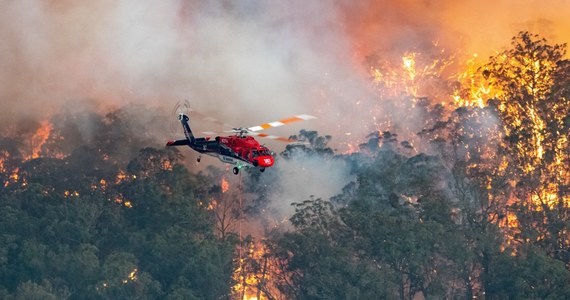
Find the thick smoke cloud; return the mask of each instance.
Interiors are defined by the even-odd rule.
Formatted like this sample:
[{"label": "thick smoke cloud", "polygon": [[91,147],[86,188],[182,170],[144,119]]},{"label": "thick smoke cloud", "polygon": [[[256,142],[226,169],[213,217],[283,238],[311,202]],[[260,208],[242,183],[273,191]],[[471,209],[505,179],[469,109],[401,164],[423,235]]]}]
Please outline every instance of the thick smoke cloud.
[{"label": "thick smoke cloud", "polygon": [[[405,127],[421,118],[405,112],[391,111],[393,103],[383,105],[370,83],[370,75],[364,63],[367,56],[374,54],[399,56],[405,50],[422,51],[436,42],[445,48],[476,52],[485,57],[508,45],[510,38],[523,29],[540,34],[556,44],[566,42],[570,36],[570,2],[562,0],[542,1],[530,0],[438,1],[418,0],[254,1],[150,1],[128,0],[73,1],[69,0],[49,1],[20,0],[0,2],[0,126],[10,128],[27,120],[40,121],[59,113],[84,109],[99,112],[105,112],[128,105],[149,107],[164,115],[164,120],[145,114],[137,121],[157,129],[140,132],[140,126],[133,126],[133,134],[153,135],[158,145],[175,136],[168,130],[173,105],[186,98],[197,111],[238,126],[250,126],[300,113],[317,115],[318,120],[276,129],[270,133],[287,136],[305,128],[334,136],[330,146],[342,150],[343,139],[362,139],[375,129],[374,119],[378,113],[391,115],[394,128]],[[310,159],[283,161],[278,166],[282,173],[277,179],[268,172],[266,180],[280,180],[281,186],[270,197],[278,218],[291,212],[290,202],[306,200],[311,194],[324,198],[334,195],[351,179],[345,166],[337,162]],[[222,129],[193,119],[194,131]],[[89,124],[83,123],[83,138],[89,138]],[[268,142],[277,152],[281,146]]]},{"label": "thick smoke cloud", "polygon": [[281,159],[277,166],[279,173],[274,172],[267,178],[262,178],[266,181],[276,180],[282,188],[277,189],[270,195],[269,217],[278,220],[284,220],[289,218],[293,214],[294,210],[290,203],[298,203],[308,200],[312,197],[317,198],[321,198],[326,200],[342,192],[342,188],[355,177],[350,174],[350,170],[345,161],[338,159],[333,159],[302,154],[298,154],[287,160]]},{"label": "thick smoke cloud", "polygon": [[[147,1],[101,1],[91,2],[22,0],[2,2],[0,13],[0,89],[3,123],[13,123],[20,118],[42,118],[60,111],[64,105],[85,105],[102,111],[130,103],[140,103],[169,111],[175,102],[188,98],[196,109],[233,124],[248,126],[302,112],[320,116],[314,127],[329,135],[350,132],[362,135],[373,129],[366,120],[371,119],[370,104],[378,102],[367,89],[368,75],[362,64],[364,57],[375,51],[400,53],[401,49],[417,49],[436,41],[456,47],[467,47],[473,51],[489,51],[500,48],[519,30],[532,30],[562,43],[568,35],[568,21],[564,14],[570,4],[566,2],[512,1],[357,1],[310,2],[302,1],[170,1],[166,3]],[[279,131],[286,136],[289,131]]]},{"label": "thick smoke cloud", "polygon": [[[0,96],[5,104],[3,117],[28,115],[38,118],[60,111],[62,105],[89,101],[102,110],[134,102],[169,109],[179,100],[188,99],[196,109],[232,123],[248,126],[298,113],[313,112],[318,104],[311,99],[318,92],[327,76],[334,81],[347,80],[352,72],[349,60],[344,62],[339,58],[348,56],[348,49],[332,30],[334,17],[325,15],[333,8],[297,3],[290,7],[277,2],[275,6],[252,2],[194,3],[184,1],[164,3],[132,1],[107,1],[78,5],[71,1],[57,2],[18,1],[3,3],[0,34],[2,41],[2,85]],[[360,88],[352,87],[346,90],[360,91]]]},{"label": "thick smoke cloud", "polygon": [[[88,106],[103,111],[130,103],[139,103],[169,111],[175,102],[188,98],[196,109],[233,124],[248,126],[298,113],[310,113],[320,116],[314,127],[327,134],[350,132],[364,135],[372,129],[366,120],[372,118],[369,105],[377,101],[368,90],[369,79],[362,62],[365,56],[379,49],[384,51],[418,48],[436,41],[456,47],[468,47],[476,52],[504,47],[518,30],[532,30],[561,43],[568,35],[568,21],[564,14],[570,6],[566,1],[541,2],[532,0],[514,1],[351,1],[171,1],[165,2],[128,0],[87,2],[18,0],[0,3],[0,97],[3,107],[1,117],[5,124],[20,118],[42,118],[60,111],[62,106],[89,102]],[[276,131],[285,135],[292,131]]]}]

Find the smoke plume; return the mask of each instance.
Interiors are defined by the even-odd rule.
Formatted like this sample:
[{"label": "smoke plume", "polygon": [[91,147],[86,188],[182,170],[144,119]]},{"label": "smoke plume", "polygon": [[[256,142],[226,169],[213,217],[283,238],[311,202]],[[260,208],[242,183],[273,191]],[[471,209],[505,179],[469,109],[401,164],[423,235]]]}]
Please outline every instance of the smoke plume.
[{"label": "smoke plume", "polygon": [[[363,135],[374,129],[367,120],[372,118],[369,108],[378,101],[369,90],[369,78],[363,62],[365,57],[376,51],[400,53],[404,49],[420,49],[436,42],[455,49],[461,47],[485,55],[506,45],[511,36],[521,30],[531,30],[557,42],[564,42],[570,34],[565,12],[570,8],[569,2],[558,0],[546,3],[534,0],[514,1],[399,1],[389,0],[308,2],[304,1],[171,1],[167,3],[135,0],[86,2],[21,0],[0,3],[0,95],[3,107],[1,115],[3,125],[29,118],[42,119],[62,110],[65,105],[88,105],[102,111],[132,103],[155,107],[168,112],[176,101],[188,99],[195,109],[238,126],[249,126],[299,113],[316,114],[320,119],[312,126],[327,134],[351,133]],[[301,127],[276,132],[285,135]],[[212,130],[212,125],[200,124],[204,129]]]},{"label": "smoke plume", "polygon": [[[371,86],[369,69],[365,62],[370,55],[399,56],[406,50],[422,51],[436,44],[445,49],[473,52],[486,56],[508,45],[510,38],[523,29],[537,33],[556,43],[564,43],[570,36],[570,2],[561,0],[545,1],[530,0],[458,1],[373,0],[361,1],[197,1],[191,0],[165,1],[108,0],[94,1],[43,1],[23,0],[0,2],[0,89],[0,126],[6,128],[31,120],[35,124],[71,107],[101,112],[106,112],[129,105],[149,107],[164,116],[163,124],[155,116],[141,115],[138,122],[154,122],[148,128],[167,128],[174,103],[187,99],[195,110],[237,126],[251,126],[301,113],[316,115],[318,120],[276,129],[271,134],[288,136],[305,127],[333,136],[332,147],[341,149],[346,139],[362,139],[377,128],[373,120],[378,112],[391,114],[394,128],[407,127],[417,119],[403,112],[391,111],[392,105],[383,105]],[[330,191],[349,180],[344,167],[313,161],[300,163],[289,161],[279,166],[286,175],[280,179],[296,181],[282,184],[298,188],[275,194],[285,203],[307,199],[310,187]],[[171,137],[166,130],[139,132],[139,126],[133,126],[133,134],[152,135],[156,141],[162,143]],[[209,124],[193,120],[194,131],[222,129]],[[89,124],[83,123],[82,135],[89,138]],[[319,179],[313,173],[335,175]],[[280,145],[270,144],[278,153]]]}]

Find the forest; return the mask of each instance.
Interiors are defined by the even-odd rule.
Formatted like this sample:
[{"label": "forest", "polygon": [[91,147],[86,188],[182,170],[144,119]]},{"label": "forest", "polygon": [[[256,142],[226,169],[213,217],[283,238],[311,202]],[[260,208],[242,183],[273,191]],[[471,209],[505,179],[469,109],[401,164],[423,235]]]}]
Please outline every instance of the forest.
[{"label": "forest", "polygon": [[[276,166],[263,174],[253,169],[233,178],[228,188],[229,172],[213,165],[196,171],[186,157],[191,149],[171,149],[157,144],[150,135],[132,135],[132,131],[152,131],[137,116],[154,116],[147,107],[122,107],[106,113],[68,108],[45,122],[17,124],[0,134],[0,299],[480,299],[570,299],[570,62],[566,57],[566,44],[550,44],[545,38],[521,31],[506,48],[458,80],[432,73],[419,74],[403,85],[423,84],[425,96],[415,97],[420,91],[408,89],[396,94],[383,94],[380,100],[413,117],[417,128],[385,126],[367,136],[352,152],[340,153],[332,146],[336,137],[302,129],[294,138],[306,142],[288,145],[276,158]],[[337,195],[329,198],[320,197],[318,190],[294,201],[285,226],[271,226],[268,214],[270,193],[283,187],[280,167],[289,162],[303,162],[312,160],[346,166],[351,178]],[[393,78],[381,56],[370,56],[366,62],[377,90],[386,90]],[[236,229],[252,218],[266,225],[255,234]],[[436,87],[451,99],[447,104],[440,101],[441,93],[428,93]],[[474,92],[482,83],[484,94]]]}]

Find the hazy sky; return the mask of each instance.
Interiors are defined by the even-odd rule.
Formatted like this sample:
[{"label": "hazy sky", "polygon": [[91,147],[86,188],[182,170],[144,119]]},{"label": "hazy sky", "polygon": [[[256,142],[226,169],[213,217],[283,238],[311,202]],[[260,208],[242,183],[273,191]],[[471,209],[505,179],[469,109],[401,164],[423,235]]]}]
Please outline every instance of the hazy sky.
[{"label": "hazy sky", "polygon": [[486,55],[509,45],[511,37],[521,30],[530,30],[560,44],[570,38],[570,1],[499,0],[433,1],[404,0],[358,1],[345,0],[327,1],[150,1],[130,0],[70,1],[7,0],[0,3],[0,94],[2,123],[12,122],[19,118],[44,118],[61,110],[62,105],[86,105],[102,111],[130,103],[140,103],[170,111],[176,102],[186,99],[199,111],[239,126],[250,126],[300,113],[314,114],[320,118],[311,126],[303,125],[276,132],[285,135],[303,128],[318,129],[325,134],[353,133],[363,135],[369,132],[370,105],[378,101],[369,90],[370,79],[363,64],[364,58],[375,51],[400,53],[403,49],[418,49],[435,41],[449,48],[460,48]]}]

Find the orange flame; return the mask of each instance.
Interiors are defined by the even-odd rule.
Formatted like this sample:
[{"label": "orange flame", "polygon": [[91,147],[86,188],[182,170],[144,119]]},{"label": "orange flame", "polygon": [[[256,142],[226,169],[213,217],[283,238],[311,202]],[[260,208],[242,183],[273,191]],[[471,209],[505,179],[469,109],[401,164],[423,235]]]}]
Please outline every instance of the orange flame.
[{"label": "orange flame", "polygon": [[214,199],[210,199],[212,200],[209,202],[207,207],[205,208],[210,211],[216,209],[216,208],[218,205],[218,201]]},{"label": "orange flame", "polygon": [[229,183],[225,177],[222,177],[221,185],[222,193],[224,193],[228,191],[229,189]]},{"label": "orange flame", "polygon": [[34,159],[40,157],[41,151],[42,151],[42,147],[48,139],[53,129],[52,124],[48,122],[44,121],[41,125],[36,131],[32,137],[30,142],[31,144],[31,154],[25,159]]},{"label": "orange flame", "polygon": [[7,151],[3,150],[2,150],[0,152],[0,173],[2,173],[6,172],[5,161],[9,156],[9,153]]},{"label": "orange flame", "polygon": [[[426,96],[430,104],[442,104],[444,116],[461,107],[485,107],[487,99],[498,99],[498,111],[509,120],[475,134],[486,137],[495,145],[475,145],[465,144],[466,160],[470,161],[475,153],[481,160],[467,166],[469,172],[484,169],[489,170],[489,178],[481,178],[491,193],[496,176],[502,176],[510,172],[511,176],[532,176],[544,185],[517,197],[510,196],[504,205],[511,205],[516,201],[535,211],[550,210],[554,209],[559,205],[566,207],[570,206],[570,197],[561,192],[560,186],[566,186],[570,181],[570,170],[567,163],[569,155],[569,138],[558,132],[546,134],[549,122],[562,127],[568,111],[560,107],[568,107],[570,102],[566,98],[559,99],[555,111],[547,113],[541,110],[540,102],[546,100],[554,82],[552,70],[558,66],[547,59],[539,61],[535,58],[526,58],[521,62],[516,61],[510,62],[508,56],[500,55],[498,59],[507,65],[527,69],[523,74],[538,74],[519,79],[521,89],[526,89],[526,93],[532,96],[528,104],[522,108],[508,96],[502,86],[494,83],[487,73],[482,70],[485,65],[476,54],[448,56],[442,50],[439,55],[433,56],[415,52],[404,53],[400,59],[369,61],[369,72],[373,84],[378,87],[378,97],[382,102],[379,107],[392,100],[395,106],[405,111],[409,107],[414,107],[419,96]],[[517,157],[519,161],[512,162],[507,156],[497,157],[496,149],[497,145],[505,145],[504,135],[508,135],[524,125],[529,132],[528,139],[520,141],[512,147],[512,156]],[[509,245],[520,225],[515,214],[507,211],[504,217],[496,220],[503,229]],[[379,130],[392,130],[395,122],[390,110],[373,108],[375,114],[373,121]],[[416,131],[405,128],[397,128],[399,135],[413,142]],[[355,151],[358,141],[347,142],[348,153]],[[513,78],[518,78],[516,74],[507,74]],[[540,167],[541,175],[535,175]],[[519,189],[512,183],[513,190]]]},{"label": "orange flame", "polygon": [[[246,251],[243,256],[239,258],[238,265],[234,272],[234,279],[237,283],[232,287],[233,295],[233,299],[261,300],[274,299],[267,292],[277,295],[278,291],[271,283],[272,279],[271,274],[275,271],[269,260],[267,255],[268,251],[263,243],[248,242]],[[252,266],[257,265],[257,267]]]}]

